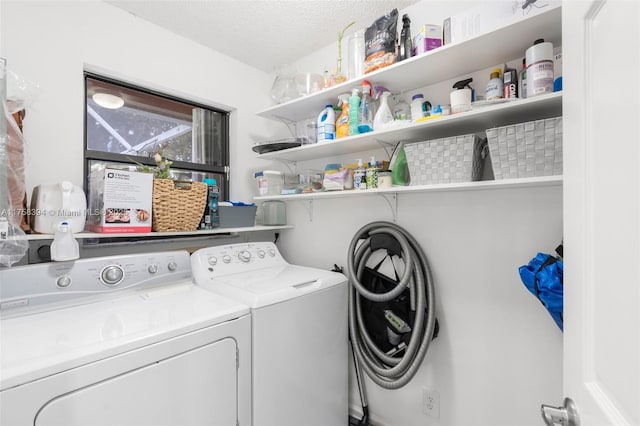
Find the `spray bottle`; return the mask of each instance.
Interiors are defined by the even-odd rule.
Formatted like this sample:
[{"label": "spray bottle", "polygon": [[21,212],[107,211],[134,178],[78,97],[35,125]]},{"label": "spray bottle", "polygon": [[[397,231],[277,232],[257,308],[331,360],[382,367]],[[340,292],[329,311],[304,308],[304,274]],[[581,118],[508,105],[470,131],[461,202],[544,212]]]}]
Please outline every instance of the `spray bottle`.
[{"label": "spray bottle", "polygon": [[342,111],[338,117],[336,124],[336,138],[340,138],[344,137],[349,136],[350,132],[349,131],[350,120],[349,113],[349,94],[342,94],[338,97],[339,99],[338,106],[342,106]]},{"label": "spray bottle", "polygon": [[358,129],[359,133],[364,133],[372,131],[372,126],[373,122],[372,115],[372,111],[370,103],[371,89],[371,84],[365,79],[362,84],[362,100],[360,106],[358,118]]},{"label": "spray bottle", "polygon": [[357,87],[352,90],[352,95],[348,98],[349,106],[349,135],[356,135],[359,133],[358,128],[358,119],[360,103],[359,90]]},{"label": "spray bottle", "polygon": [[380,87],[379,88],[383,92],[377,91],[377,96],[380,95],[380,104],[373,121],[373,130],[380,130],[384,128],[394,121],[394,118],[388,103],[388,99],[390,92],[386,89]]}]

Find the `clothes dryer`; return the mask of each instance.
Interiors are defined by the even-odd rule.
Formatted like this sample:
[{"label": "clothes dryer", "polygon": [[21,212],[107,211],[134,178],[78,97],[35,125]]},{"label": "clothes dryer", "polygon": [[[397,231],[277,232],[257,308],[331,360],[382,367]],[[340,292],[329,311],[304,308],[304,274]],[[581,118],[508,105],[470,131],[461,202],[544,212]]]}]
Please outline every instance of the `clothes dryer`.
[{"label": "clothes dryer", "polygon": [[209,290],[247,304],[251,309],[252,335],[252,413],[255,426],[345,426],[348,418],[348,346],[347,323],[347,292],[346,277],[339,273],[289,264],[281,255],[274,243],[265,242],[227,245],[200,249],[191,255],[195,283]]},{"label": "clothes dryer", "polygon": [[251,425],[250,379],[250,326],[249,309],[240,303],[206,291],[193,284],[189,254],[184,251],[90,259],[0,269],[0,425]]}]

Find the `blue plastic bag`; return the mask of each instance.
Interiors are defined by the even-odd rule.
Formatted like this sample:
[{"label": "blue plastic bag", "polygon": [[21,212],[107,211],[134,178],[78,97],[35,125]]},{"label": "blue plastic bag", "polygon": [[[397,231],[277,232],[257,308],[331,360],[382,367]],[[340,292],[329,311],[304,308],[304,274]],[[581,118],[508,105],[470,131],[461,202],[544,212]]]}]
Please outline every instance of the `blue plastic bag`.
[{"label": "blue plastic bag", "polygon": [[538,298],[545,307],[561,330],[563,330],[563,261],[559,258],[543,253],[539,253],[528,264],[520,267],[519,272],[521,279],[529,291]]}]

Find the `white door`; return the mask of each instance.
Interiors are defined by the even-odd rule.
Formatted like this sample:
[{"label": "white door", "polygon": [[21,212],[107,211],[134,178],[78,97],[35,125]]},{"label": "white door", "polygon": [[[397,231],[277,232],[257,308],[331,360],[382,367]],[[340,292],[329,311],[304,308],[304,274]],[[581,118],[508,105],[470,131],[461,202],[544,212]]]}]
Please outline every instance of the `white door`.
[{"label": "white door", "polygon": [[564,201],[565,263],[564,394],[574,401],[582,426],[605,425],[640,425],[640,125],[640,31],[640,2],[636,0],[563,1],[562,20],[563,24],[564,138]]}]

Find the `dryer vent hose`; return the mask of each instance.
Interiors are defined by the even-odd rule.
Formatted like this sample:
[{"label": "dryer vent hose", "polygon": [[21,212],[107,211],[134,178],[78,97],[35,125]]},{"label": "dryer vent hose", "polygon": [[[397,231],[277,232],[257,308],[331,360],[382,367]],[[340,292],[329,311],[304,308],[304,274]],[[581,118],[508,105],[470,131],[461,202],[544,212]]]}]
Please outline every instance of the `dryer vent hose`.
[{"label": "dryer vent hose", "polygon": [[[397,389],[407,384],[414,376],[421,364],[427,351],[436,327],[434,286],[429,265],[425,256],[416,240],[402,228],[391,222],[373,222],[361,228],[352,239],[349,247],[348,258],[349,298],[349,333],[356,359],[356,367],[364,370],[373,382],[386,389]],[[367,330],[361,300],[366,299],[373,302],[386,302],[394,300],[409,288],[411,309],[415,315],[409,340],[402,355],[397,354],[393,356],[381,350],[375,343]],[[364,269],[371,255],[379,249],[395,246],[395,250],[406,266],[395,287],[385,293],[371,292],[362,282]],[[387,242],[382,248],[379,243],[380,239]]]}]

